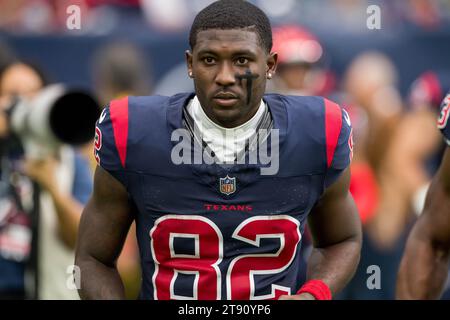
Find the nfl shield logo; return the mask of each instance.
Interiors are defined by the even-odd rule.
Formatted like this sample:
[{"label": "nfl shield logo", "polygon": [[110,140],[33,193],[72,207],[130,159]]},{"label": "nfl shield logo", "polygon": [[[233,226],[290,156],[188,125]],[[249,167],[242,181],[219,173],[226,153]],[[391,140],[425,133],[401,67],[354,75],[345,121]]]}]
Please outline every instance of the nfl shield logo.
[{"label": "nfl shield logo", "polygon": [[229,195],[235,192],[236,190],[236,178],[234,177],[232,178],[227,175],[225,178],[220,178],[220,192],[226,195]]}]

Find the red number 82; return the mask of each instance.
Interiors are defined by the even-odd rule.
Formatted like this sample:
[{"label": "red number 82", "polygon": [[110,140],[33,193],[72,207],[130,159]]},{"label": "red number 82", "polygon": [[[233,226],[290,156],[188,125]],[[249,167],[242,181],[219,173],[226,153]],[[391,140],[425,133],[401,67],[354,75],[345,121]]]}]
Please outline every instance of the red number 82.
[{"label": "red number 82", "polygon": [[[155,300],[182,299],[216,300],[222,297],[221,289],[222,275],[218,266],[223,259],[223,238],[220,229],[210,220],[201,216],[175,215],[167,215],[157,220],[150,233],[152,254],[155,262],[155,270],[152,278]],[[290,293],[290,288],[274,284],[271,287],[271,293],[263,296],[255,296],[255,285],[254,276],[264,274],[277,274],[288,268],[295,256],[301,237],[299,230],[299,222],[292,217],[285,215],[277,216],[258,216],[246,219],[235,230],[232,237],[253,246],[259,247],[261,238],[275,238],[280,240],[280,247],[275,253],[257,254],[246,254],[235,257],[231,262],[225,276],[227,292],[227,299],[236,300],[247,300],[276,299],[281,295]],[[177,296],[174,291],[174,285],[178,274],[187,274],[194,275],[193,297]],[[177,254],[174,249],[174,242],[175,238],[189,238],[194,240],[195,246],[193,254]]]}]

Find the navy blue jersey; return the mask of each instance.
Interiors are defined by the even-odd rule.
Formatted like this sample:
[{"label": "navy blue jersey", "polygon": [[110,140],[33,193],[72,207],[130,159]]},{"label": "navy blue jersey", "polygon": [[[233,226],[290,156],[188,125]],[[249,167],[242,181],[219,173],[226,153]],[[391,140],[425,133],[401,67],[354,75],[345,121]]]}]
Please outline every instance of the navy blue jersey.
[{"label": "navy blue jersey", "polygon": [[450,114],[450,92],[449,92],[442,102],[440,109],[440,113],[438,121],[438,127],[441,131],[448,145],[450,146],[450,126],[449,122]]},{"label": "navy blue jersey", "polygon": [[172,134],[183,127],[183,110],[195,94],[189,93],[172,96],[129,97],[111,102],[101,115],[96,130],[95,154],[99,164],[125,186],[137,210],[136,218],[137,232],[143,274],[141,299],[274,299],[283,294],[294,294],[301,287],[299,267],[301,259],[299,253],[302,235],[308,214],[328,186],[332,184],[349,165],[352,151],[351,126],[347,113],[336,104],[323,98],[274,95],[265,95],[264,100],[269,107],[274,129],[278,130],[279,170],[273,175],[261,175],[261,167],[267,165],[260,162],[234,165],[174,163],[172,151],[182,141]]}]

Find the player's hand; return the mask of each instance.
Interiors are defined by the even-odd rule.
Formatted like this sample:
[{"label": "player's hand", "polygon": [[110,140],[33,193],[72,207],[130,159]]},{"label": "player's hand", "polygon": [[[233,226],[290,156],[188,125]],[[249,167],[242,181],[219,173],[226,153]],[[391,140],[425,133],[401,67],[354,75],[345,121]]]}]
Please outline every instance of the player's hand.
[{"label": "player's hand", "polygon": [[44,189],[48,191],[56,190],[56,181],[55,172],[57,167],[57,163],[55,159],[51,157],[48,158],[39,160],[33,159],[26,159],[24,163],[23,169],[25,174],[30,178],[35,181]]},{"label": "player's hand", "polygon": [[314,296],[308,293],[300,293],[302,294],[294,295],[284,295],[280,296],[278,300],[315,300]]}]

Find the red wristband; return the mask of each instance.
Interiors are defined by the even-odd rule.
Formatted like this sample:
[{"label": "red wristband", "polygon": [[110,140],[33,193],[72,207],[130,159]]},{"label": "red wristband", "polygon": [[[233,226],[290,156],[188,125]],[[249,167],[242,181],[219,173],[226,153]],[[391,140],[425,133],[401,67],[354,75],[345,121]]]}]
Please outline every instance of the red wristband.
[{"label": "red wristband", "polygon": [[305,293],[309,293],[310,294],[317,300],[331,300],[332,297],[331,292],[329,288],[323,281],[319,280],[309,280],[298,290],[297,294]]}]

